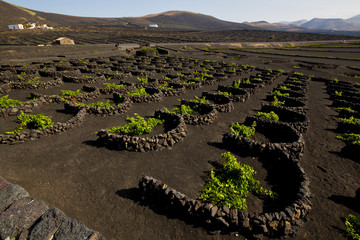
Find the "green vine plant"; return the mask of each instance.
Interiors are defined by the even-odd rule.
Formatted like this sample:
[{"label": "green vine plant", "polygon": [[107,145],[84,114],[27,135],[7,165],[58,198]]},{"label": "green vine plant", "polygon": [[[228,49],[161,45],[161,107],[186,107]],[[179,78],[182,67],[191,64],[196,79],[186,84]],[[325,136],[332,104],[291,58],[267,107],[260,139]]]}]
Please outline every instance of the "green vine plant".
[{"label": "green vine plant", "polygon": [[330,81],[331,83],[336,84],[340,81],[336,78],[334,76]]},{"label": "green vine plant", "polygon": [[183,82],[180,84],[187,85],[195,84],[197,82],[189,81],[187,82]]},{"label": "green vine plant", "polygon": [[81,89],[79,89],[75,91],[69,90],[61,90],[63,98],[64,97],[72,97],[77,96],[83,94],[79,91],[81,91]]},{"label": "green vine plant", "polygon": [[11,106],[17,106],[23,103],[24,102],[18,101],[20,100],[11,99],[7,98],[10,96],[7,95],[3,95],[5,96],[0,97],[0,108],[7,108]]},{"label": "green vine plant", "polygon": [[54,125],[54,123],[50,117],[46,116],[42,113],[35,115],[27,114],[22,111],[18,117],[18,119],[20,122],[19,126],[12,132],[6,132],[6,134],[12,134],[20,132],[24,127],[26,127],[30,129],[36,129],[41,130]]},{"label": "green vine plant", "polygon": [[139,87],[138,89],[128,92],[127,91],[127,95],[132,96],[148,96],[149,94],[147,93],[145,88],[143,87]]},{"label": "green vine plant", "polygon": [[342,96],[343,92],[341,91],[335,91],[335,95],[340,96]]},{"label": "green vine plant", "polygon": [[232,96],[232,93],[230,92],[223,92],[219,90],[218,89],[218,93],[219,93],[226,96]]},{"label": "green vine plant", "polygon": [[242,211],[247,211],[247,204],[246,199],[250,191],[260,195],[274,199],[278,197],[276,193],[270,190],[265,189],[260,186],[260,182],[254,179],[256,172],[253,167],[239,162],[237,160],[232,154],[228,152],[221,155],[225,160],[220,171],[216,173],[212,170],[210,174],[210,180],[208,181],[203,189],[199,199],[205,202],[210,202],[217,206],[223,206]]},{"label": "green vine plant", "polygon": [[278,87],[282,90],[291,90],[291,88],[286,87],[288,86],[281,85]]},{"label": "green vine plant", "polygon": [[360,119],[358,118],[356,118],[352,116],[349,118],[339,118],[341,121],[355,124],[360,124]]},{"label": "green vine plant", "polygon": [[171,110],[170,110],[166,108],[164,108],[166,112],[172,113],[184,115],[191,115],[194,111],[196,109],[191,108],[190,106],[184,105],[180,105],[180,107],[178,108],[174,108]]},{"label": "green vine plant", "polygon": [[238,135],[249,139],[255,134],[256,128],[255,130],[256,125],[256,121],[254,121],[251,126],[247,126],[243,124],[239,124],[238,122],[234,123],[232,123],[230,128],[230,132],[236,135]]},{"label": "green vine plant", "polygon": [[173,88],[173,86],[169,86],[169,84],[167,83],[163,83],[165,84],[162,84],[157,87],[158,89],[167,90],[172,90]]},{"label": "green vine plant", "polygon": [[281,101],[275,96],[274,95],[274,99],[271,103],[272,106],[281,106],[285,104],[285,101]]},{"label": "green vine plant", "polygon": [[288,93],[282,93],[278,90],[273,90],[275,91],[271,92],[272,95],[279,96],[290,96],[290,94]]},{"label": "green vine plant", "polygon": [[25,73],[27,72],[21,72],[20,75],[17,75],[18,78],[21,82],[27,74]]},{"label": "green vine plant", "polygon": [[119,89],[124,88],[127,86],[124,84],[108,83],[103,83],[103,85],[104,85],[106,89]]},{"label": "green vine plant", "polygon": [[164,123],[164,120],[157,118],[150,118],[146,120],[142,117],[135,113],[135,117],[128,117],[125,119],[129,122],[127,124],[122,126],[117,126],[109,129],[108,128],[109,132],[120,134],[123,134],[132,136],[137,135],[142,135],[151,133],[154,127],[156,127],[156,126]]},{"label": "green vine plant", "polygon": [[141,78],[137,77],[138,81],[141,83],[145,84],[149,82],[148,76],[143,77],[145,78]]},{"label": "green vine plant", "polygon": [[277,122],[279,121],[279,116],[273,111],[269,112],[271,113],[262,112],[258,112],[254,115],[257,117],[264,119],[271,120]]},{"label": "green vine plant", "polygon": [[293,75],[298,76],[304,76],[304,74],[300,72],[294,72]]},{"label": "green vine plant", "polygon": [[342,141],[351,143],[356,144],[360,144],[360,134],[350,133],[345,133],[344,136],[338,136],[335,138],[342,140]]},{"label": "green vine plant", "polygon": [[27,83],[39,83],[40,81],[38,76],[36,77],[35,77],[31,79],[28,80]]},{"label": "green vine plant", "polygon": [[235,88],[240,88],[242,81],[240,80],[236,81],[235,81],[232,87]]},{"label": "green vine plant", "polygon": [[345,110],[355,113],[355,110],[354,110],[349,107],[338,107],[334,109],[337,111]]},{"label": "green vine plant", "polygon": [[346,230],[350,238],[354,240],[360,240],[360,223],[358,219],[354,215],[350,214],[349,214],[345,222]]},{"label": "green vine plant", "polygon": [[206,98],[205,96],[201,97],[195,96],[195,100],[189,100],[192,102],[206,104],[210,104],[210,101],[206,99]]}]

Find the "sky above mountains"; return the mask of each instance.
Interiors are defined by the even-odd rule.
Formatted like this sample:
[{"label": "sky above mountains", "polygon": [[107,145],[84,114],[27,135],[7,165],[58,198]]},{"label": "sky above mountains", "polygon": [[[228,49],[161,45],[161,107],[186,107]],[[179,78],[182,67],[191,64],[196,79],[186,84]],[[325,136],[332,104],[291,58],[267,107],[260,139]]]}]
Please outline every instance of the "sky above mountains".
[{"label": "sky above mountains", "polygon": [[344,0],[340,1],[330,0],[303,0],[299,1],[279,0],[256,0],[252,1],[244,0],[183,0],[179,1],[159,0],[155,0],[151,1],[147,0],[100,0],[64,0],[60,1],[38,0],[6,0],[4,1],[34,10],[78,16],[99,17],[135,17],[172,10],[179,10],[196,12],[213,16],[223,20],[238,22],[242,22],[246,21],[250,22],[259,21],[277,22],[284,21],[294,21],[302,19],[310,20],[315,17],[320,18],[342,18],[346,19],[354,16],[360,14],[360,7],[359,0]]}]

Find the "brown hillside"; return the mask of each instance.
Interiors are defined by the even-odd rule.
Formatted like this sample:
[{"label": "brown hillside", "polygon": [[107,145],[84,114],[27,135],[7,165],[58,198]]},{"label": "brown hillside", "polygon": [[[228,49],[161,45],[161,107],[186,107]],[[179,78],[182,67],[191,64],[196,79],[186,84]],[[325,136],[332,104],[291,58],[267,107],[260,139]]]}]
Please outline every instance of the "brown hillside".
[{"label": "brown hillside", "polygon": [[3,30],[8,28],[8,25],[15,24],[20,24],[32,22],[38,22],[40,23],[45,22],[50,24],[54,24],[52,22],[42,18],[42,17],[37,14],[37,12],[30,10],[11,4],[5,2],[0,0],[0,29]]},{"label": "brown hillside", "polygon": [[4,30],[7,29],[7,25],[13,24],[34,22],[39,23],[46,23],[55,26],[60,26],[64,27],[73,26],[95,26],[118,27],[145,27],[151,24],[157,24],[165,28],[188,30],[245,30],[256,29],[253,27],[242,24],[224,21],[210,16],[196,13],[180,11],[171,11],[163,13],[149,15],[142,17],[112,18],[104,18],[82,17],[73,16],[58,14],[44,12],[23,8],[0,0],[0,30]]}]

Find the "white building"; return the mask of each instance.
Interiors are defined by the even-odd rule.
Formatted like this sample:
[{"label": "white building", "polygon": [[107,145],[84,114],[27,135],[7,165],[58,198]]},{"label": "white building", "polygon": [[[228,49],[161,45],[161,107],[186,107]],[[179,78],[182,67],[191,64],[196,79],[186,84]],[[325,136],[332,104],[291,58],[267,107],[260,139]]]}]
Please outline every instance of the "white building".
[{"label": "white building", "polygon": [[149,27],[156,28],[158,28],[158,25],[156,24],[150,24]]},{"label": "white building", "polygon": [[15,29],[19,30],[20,29],[24,29],[23,25],[21,24],[18,24],[14,25],[8,25],[9,29],[14,30]]}]

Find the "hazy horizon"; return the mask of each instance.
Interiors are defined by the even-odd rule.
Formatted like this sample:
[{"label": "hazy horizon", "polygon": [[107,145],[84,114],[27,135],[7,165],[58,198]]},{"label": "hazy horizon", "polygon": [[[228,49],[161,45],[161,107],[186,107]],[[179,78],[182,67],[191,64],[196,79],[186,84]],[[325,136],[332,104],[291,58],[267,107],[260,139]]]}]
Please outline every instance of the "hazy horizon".
[{"label": "hazy horizon", "polygon": [[360,5],[357,0],[348,0],[333,2],[321,0],[304,0],[300,3],[292,1],[278,0],[269,1],[259,0],[250,2],[241,0],[236,1],[232,0],[223,0],[219,6],[218,1],[211,0],[203,1],[205,0],[192,1],[186,0],[175,2],[160,0],[153,2],[142,0],[137,1],[109,0],[96,1],[92,0],[64,0],[60,2],[43,0],[33,0],[30,2],[27,0],[4,0],[7,2],[31,9],[41,11],[68,15],[90,17],[136,17],[159,13],[174,10],[195,12],[213,16],[220,19],[235,22],[243,22],[268,21],[266,22],[295,21],[305,19],[310,20],[313,18],[341,18],[346,19],[354,16],[360,14]]}]

